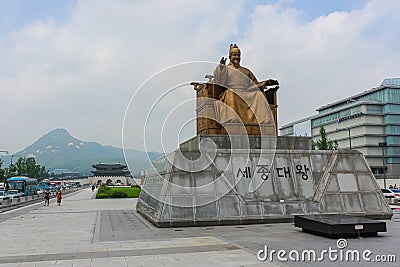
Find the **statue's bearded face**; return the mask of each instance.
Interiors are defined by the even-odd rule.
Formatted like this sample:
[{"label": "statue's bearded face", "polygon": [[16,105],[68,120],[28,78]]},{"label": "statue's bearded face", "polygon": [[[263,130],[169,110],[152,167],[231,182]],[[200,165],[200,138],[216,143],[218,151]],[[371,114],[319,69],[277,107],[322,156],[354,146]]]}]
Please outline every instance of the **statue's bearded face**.
[{"label": "statue's bearded face", "polygon": [[236,67],[240,66],[241,54],[239,49],[234,49],[231,54],[230,56],[230,60],[235,67]]}]

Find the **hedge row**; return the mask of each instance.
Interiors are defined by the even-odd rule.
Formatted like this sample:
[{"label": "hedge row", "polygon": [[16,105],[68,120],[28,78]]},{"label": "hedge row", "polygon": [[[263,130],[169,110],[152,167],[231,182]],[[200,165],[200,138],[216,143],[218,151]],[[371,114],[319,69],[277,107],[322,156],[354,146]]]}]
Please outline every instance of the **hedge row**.
[{"label": "hedge row", "polygon": [[129,197],[134,198],[138,197],[140,193],[140,187],[136,186],[130,187],[116,187],[112,188],[105,185],[101,185],[98,190],[96,196],[97,199],[112,198],[125,198]]}]

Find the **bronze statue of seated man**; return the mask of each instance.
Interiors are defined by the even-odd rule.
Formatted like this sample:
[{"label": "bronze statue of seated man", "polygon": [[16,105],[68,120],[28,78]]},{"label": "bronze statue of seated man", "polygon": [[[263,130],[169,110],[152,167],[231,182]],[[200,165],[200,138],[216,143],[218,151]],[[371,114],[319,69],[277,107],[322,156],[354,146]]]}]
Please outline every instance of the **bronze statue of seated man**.
[{"label": "bronze statue of seated man", "polygon": [[271,79],[260,82],[256,79],[255,75],[247,68],[240,66],[241,54],[240,50],[235,44],[230,46],[229,55],[230,62],[226,66],[226,58],[222,58],[219,65],[215,68],[213,82],[218,85],[227,88],[220,95],[220,102],[216,102],[216,114],[218,121],[221,125],[228,123],[241,123],[244,125],[252,125],[269,124],[274,123],[272,114],[265,96],[264,91],[269,87],[274,85],[277,90],[279,87],[279,81]]}]

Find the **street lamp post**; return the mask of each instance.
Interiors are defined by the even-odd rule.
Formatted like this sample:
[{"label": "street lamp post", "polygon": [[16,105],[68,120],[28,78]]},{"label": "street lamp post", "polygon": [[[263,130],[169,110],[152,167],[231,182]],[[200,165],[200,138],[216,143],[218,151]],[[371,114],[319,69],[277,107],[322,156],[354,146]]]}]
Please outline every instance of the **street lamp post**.
[{"label": "street lamp post", "polygon": [[[349,128],[351,127],[347,128],[349,141],[349,150],[353,149],[352,148],[351,137],[351,128]],[[346,128],[344,128],[340,129],[336,128],[336,132],[338,132],[346,130]]]},{"label": "street lamp post", "polygon": [[385,162],[384,148],[387,147],[387,143],[385,142],[380,142],[379,141],[378,146],[382,148],[382,160],[383,166],[384,182],[384,188],[388,188],[386,186],[386,177]]},{"label": "street lamp post", "polygon": [[349,142],[349,149],[351,150],[352,149],[351,136],[351,131],[350,133],[351,128],[349,126],[348,130]]}]

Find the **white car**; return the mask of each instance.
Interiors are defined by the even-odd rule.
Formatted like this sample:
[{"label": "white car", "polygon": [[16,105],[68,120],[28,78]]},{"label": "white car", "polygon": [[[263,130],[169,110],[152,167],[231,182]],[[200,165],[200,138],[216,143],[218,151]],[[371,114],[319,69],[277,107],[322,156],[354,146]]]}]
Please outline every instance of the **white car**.
[{"label": "white car", "polygon": [[390,205],[390,207],[393,213],[396,214],[400,214],[400,207],[397,205]]},{"label": "white car", "polygon": [[389,189],[381,188],[383,189],[381,189],[384,196],[387,197],[392,197],[390,198],[394,197],[393,191],[392,193]]},{"label": "white car", "polygon": [[21,192],[20,194],[18,190],[9,190],[8,189],[7,194],[10,199],[18,198],[22,196]]},{"label": "white car", "polygon": [[6,194],[6,192],[5,191],[0,191],[0,200],[6,200],[11,198]]},{"label": "white car", "polygon": [[398,189],[394,189],[390,188],[388,189],[392,194],[393,192],[394,197],[400,202],[400,190]]},{"label": "white car", "polygon": [[396,189],[383,189],[385,188],[381,189],[384,196],[384,197],[390,201],[390,203],[396,203],[394,204],[400,203],[400,191]]},{"label": "white car", "polygon": [[44,189],[38,189],[36,193],[38,194],[36,195],[43,195],[45,191]]}]

